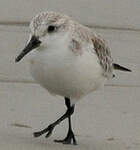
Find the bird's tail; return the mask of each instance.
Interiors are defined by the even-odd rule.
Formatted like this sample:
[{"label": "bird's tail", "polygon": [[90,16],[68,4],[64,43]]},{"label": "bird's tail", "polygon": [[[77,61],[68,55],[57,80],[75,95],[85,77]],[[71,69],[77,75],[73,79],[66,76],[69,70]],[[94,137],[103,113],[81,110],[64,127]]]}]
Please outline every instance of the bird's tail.
[{"label": "bird's tail", "polygon": [[119,65],[120,64],[113,63],[113,66],[115,70],[125,71],[132,72],[130,69],[124,67]]}]

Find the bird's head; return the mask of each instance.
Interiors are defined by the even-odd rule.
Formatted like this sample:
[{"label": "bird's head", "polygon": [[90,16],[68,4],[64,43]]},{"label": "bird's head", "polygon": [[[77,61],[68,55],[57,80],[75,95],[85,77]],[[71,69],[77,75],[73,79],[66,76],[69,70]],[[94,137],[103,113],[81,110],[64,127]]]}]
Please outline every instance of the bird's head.
[{"label": "bird's head", "polygon": [[69,17],[58,13],[52,12],[44,12],[39,14],[33,18],[30,24],[30,34],[29,39],[26,46],[25,47],[18,56],[17,56],[15,61],[18,62],[27,54],[31,51],[35,49],[39,50],[39,47],[44,47],[46,48],[52,45],[56,42],[58,42],[65,37],[65,36],[68,32],[69,28]]}]

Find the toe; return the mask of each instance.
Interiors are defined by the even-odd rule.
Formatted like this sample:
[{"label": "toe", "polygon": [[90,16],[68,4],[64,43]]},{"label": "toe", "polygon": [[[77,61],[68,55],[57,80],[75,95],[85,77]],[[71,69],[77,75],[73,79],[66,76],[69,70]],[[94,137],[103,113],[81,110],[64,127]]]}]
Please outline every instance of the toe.
[{"label": "toe", "polygon": [[38,137],[42,135],[40,132],[34,132],[33,135],[34,137]]},{"label": "toe", "polygon": [[65,141],[63,140],[54,140],[54,142],[59,143],[63,143]]}]

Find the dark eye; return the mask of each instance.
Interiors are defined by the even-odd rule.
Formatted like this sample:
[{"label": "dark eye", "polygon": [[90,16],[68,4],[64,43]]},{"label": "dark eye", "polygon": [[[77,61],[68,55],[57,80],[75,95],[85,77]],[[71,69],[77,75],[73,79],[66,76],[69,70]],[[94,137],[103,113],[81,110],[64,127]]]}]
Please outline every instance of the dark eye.
[{"label": "dark eye", "polygon": [[48,27],[48,33],[54,32],[56,28],[57,27],[51,25],[49,26]]}]

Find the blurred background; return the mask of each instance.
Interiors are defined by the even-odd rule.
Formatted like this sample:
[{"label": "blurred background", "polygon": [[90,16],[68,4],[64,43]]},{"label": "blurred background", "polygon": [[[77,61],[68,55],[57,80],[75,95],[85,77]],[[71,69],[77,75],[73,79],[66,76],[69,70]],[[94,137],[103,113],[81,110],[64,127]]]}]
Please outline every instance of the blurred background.
[{"label": "blurred background", "polygon": [[28,26],[31,19],[38,13],[42,11],[54,11],[66,14],[83,24],[90,27],[105,38],[110,48],[113,57],[116,62],[133,70],[133,73],[116,72],[116,78],[113,79],[107,82],[104,89],[91,94],[84,98],[77,106],[76,112],[73,118],[74,124],[74,129],[77,135],[79,145],[76,149],[115,150],[123,150],[127,149],[136,150],[140,150],[140,108],[139,110],[140,104],[140,1],[136,0],[106,0],[72,0],[68,1],[64,0],[9,0],[2,0],[0,3],[0,83],[0,149],[14,149],[22,147],[22,149],[46,149],[47,146],[50,149],[75,149],[76,148],[56,144],[53,143],[53,138],[65,136],[66,130],[62,130],[68,125],[64,122],[50,139],[47,140],[43,138],[39,140],[32,137],[32,132],[45,127],[63,113],[65,109],[63,104],[63,100],[58,101],[55,99],[62,99],[62,97],[56,97],[52,96],[38,85],[34,81],[30,75],[27,61],[25,59],[18,64],[14,62],[15,58],[24,47],[29,35],[29,30]]}]

